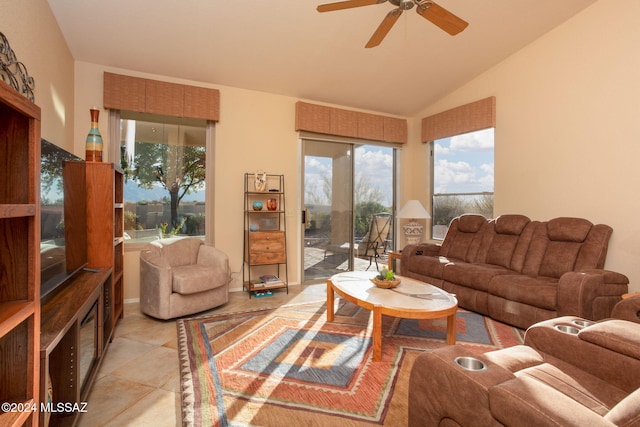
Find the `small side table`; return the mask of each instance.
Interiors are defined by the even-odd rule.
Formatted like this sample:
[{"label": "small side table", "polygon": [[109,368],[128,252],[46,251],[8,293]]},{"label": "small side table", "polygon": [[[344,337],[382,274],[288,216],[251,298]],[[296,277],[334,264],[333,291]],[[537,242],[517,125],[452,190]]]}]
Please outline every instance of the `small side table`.
[{"label": "small side table", "polygon": [[[623,294],[621,297],[622,300],[633,297],[640,296],[640,292],[633,292],[631,293]],[[389,259],[391,259],[391,255],[389,252]]]},{"label": "small side table", "polygon": [[396,270],[395,266],[393,261],[400,260],[402,256],[402,252],[401,250],[399,251],[388,251],[388,260],[389,266],[393,271],[397,271]]}]

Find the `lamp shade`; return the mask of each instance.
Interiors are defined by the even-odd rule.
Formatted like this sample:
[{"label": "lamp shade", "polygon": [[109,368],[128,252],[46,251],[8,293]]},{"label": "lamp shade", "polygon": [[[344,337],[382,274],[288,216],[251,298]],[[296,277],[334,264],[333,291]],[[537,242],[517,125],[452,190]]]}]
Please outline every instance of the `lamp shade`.
[{"label": "lamp shade", "polygon": [[431,218],[429,214],[423,206],[418,200],[408,200],[405,204],[400,210],[397,214],[398,218],[423,219]]}]

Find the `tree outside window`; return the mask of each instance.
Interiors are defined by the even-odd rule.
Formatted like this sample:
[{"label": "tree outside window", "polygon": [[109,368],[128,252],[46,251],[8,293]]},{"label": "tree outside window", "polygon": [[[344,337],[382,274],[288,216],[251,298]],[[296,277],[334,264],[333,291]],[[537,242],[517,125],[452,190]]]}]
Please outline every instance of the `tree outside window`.
[{"label": "tree outside window", "polygon": [[133,241],[146,241],[178,235],[205,236],[205,199],[206,131],[205,124],[194,124],[174,123],[176,119],[168,119],[169,123],[128,119],[122,118],[121,123],[121,165],[125,173],[125,234]]}]

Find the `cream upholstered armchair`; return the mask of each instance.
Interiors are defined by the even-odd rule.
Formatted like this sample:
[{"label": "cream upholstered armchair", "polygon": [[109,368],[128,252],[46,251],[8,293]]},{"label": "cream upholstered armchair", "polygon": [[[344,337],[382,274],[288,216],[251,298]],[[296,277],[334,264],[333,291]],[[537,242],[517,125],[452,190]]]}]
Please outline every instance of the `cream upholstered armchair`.
[{"label": "cream upholstered armchair", "polygon": [[172,238],[155,241],[145,246],[140,252],[140,306],[143,313],[159,319],[169,319],[199,312],[224,304],[228,301],[230,274],[228,255],[197,238]]}]

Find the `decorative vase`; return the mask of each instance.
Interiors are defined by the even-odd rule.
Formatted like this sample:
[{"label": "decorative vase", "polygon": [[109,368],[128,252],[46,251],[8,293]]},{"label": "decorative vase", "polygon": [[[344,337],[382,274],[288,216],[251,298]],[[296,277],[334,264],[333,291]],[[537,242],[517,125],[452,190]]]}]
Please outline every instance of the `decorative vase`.
[{"label": "decorative vase", "polygon": [[98,109],[93,108],[90,109],[91,121],[91,128],[86,139],[86,151],[85,160],[88,162],[102,162],[103,144],[102,138],[98,127],[99,113]]},{"label": "decorative vase", "polygon": [[254,201],[252,204],[253,210],[258,211],[262,210],[263,206],[262,202],[258,201]]},{"label": "decorative vase", "polygon": [[271,211],[275,211],[277,208],[277,199],[275,198],[268,198],[267,201],[267,209]]}]

